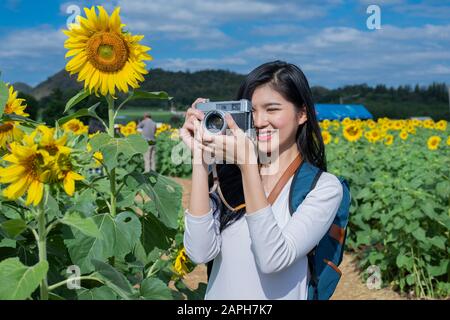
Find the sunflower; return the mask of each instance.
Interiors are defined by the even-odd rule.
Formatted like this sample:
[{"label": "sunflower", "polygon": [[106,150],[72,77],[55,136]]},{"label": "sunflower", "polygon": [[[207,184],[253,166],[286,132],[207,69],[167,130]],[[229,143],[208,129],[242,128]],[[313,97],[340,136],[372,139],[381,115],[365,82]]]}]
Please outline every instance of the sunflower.
[{"label": "sunflower", "polygon": [[55,129],[46,127],[46,126],[41,125],[37,127],[36,131],[41,133],[41,139],[39,145],[53,156],[60,152],[67,154],[71,152],[71,148],[70,148],[65,145],[67,141],[67,136],[65,135],[58,139],[55,138]]},{"label": "sunflower", "polygon": [[449,147],[450,145],[450,136],[448,136],[446,143]]},{"label": "sunflower", "polygon": [[70,156],[67,154],[59,153],[54,164],[54,172],[57,179],[63,183],[63,188],[66,193],[70,196],[74,195],[75,189],[75,181],[84,180],[84,177],[74,171],[73,172],[73,168]]},{"label": "sunflower", "polygon": [[375,129],[368,132],[367,131],[368,137],[366,136],[371,143],[376,142],[381,139],[381,133],[377,130]]},{"label": "sunflower", "polygon": [[[103,155],[100,151],[96,151],[92,156],[95,162],[95,166],[98,167],[100,167],[103,160]],[[90,152],[92,151],[92,147],[89,142],[88,144],[87,142],[87,151]]]},{"label": "sunflower", "polygon": [[327,119],[323,120],[323,121],[319,123],[322,129],[323,128],[324,130],[328,130],[328,129],[331,123],[330,120]]},{"label": "sunflower", "polygon": [[128,122],[126,126],[131,127],[135,129],[137,129],[137,125],[135,121],[132,121]]},{"label": "sunflower", "polygon": [[390,134],[386,135],[384,139],[385,139],[384,143],[386,144],[384,145],[390,145],[392,144],[394,140],[394,136]]},{"label": "sunflower", "polygon": [[343,135],[348,141],[352,142],[356,141],[360,139],[362,135],[362,131],[360,127],[356,125],[352,124],[345,126],[343,130]]},{"label": "sunflower", "polygon": [[18,128],[18,122],[10,121],[12,122],[8,122],[0,123],[0,148],[1,148],[5,149],[8,143],[10,143],[14,141],[21,141],[24,134],[22,130]]},{"label": "sunflower", "polygon": [[97,167],[101,166],[101,162],[103,161],[103,155],[100,151],[96,151],[93,155],[93,159],[94,157],[96,167]]},{"label": "sunflower", "polygon": [[387,124],[385,123],[381,125],[381,131],[386,132],[390,130],[390,126]]},{"label": "sunflower", "polygon": [[187,266],[188,260],[184,246],[178,253],[174,263],[173,266],[174,270],[181,276],[183,276],[189,272],[189,270]]},{"label": "sunflower", "polygon": [[331,134],[327,131],[322,131],[322,136],[324,144],[327,145],[331,142],[332,138]]},{"label": "sunflower", "polygon": [[416,134],[416,130],[414,126],[413,125],[409,125],[406,127],[406,131],[410,134]]},{"label": "sunflower", "polygon": [[343,126],[347,126],[351,124],[352,122],[353,121],[349,118],[347,117],[343,119],[342,124]]},{"label": "sunflower", "polygon": [[374,122],[372,119],[368,119],[366,123],[367,125],[370,129],[374,129],[376,126],[375,120]]},{"label": "sunflower", "polygon": [[171,125],[163,123],[164,124],[162,124],[157,128],[155,133],[155,137],[160,136],[158,135],[164,132],[169,131],[171,131],[172,130]]},{"label": "sunflower", "polygon": [[18,92],[14,90],[13,86],[11,84],[9,87],[9,92],[8,99],[5,106],[4,111],[5,114],[15,114],[20,116],[27,117],[30,115],[26,113],[24,111],[27,106],[27,105],[22,103],[26,100],[24,99],[19,99],[17,98]]},{"label": "sunflower", "polygon": [[428,129],[433,129],[435,128],[435,124],[433,120],[432,119],[428,119],[423,121],[423,127],[427,128]]},{"label": "sunflower", "polygon": [[434,150],[438,149],[439,144],[441,140],[442,139],[438,136],[432,136],[428,139],[427,144],[429,150]]},{"label": "sunflower", "polygon": [[67,122],[62,125],[63,130],[67,132],[71,132],[70,131],[77,135],[80,135],[88,132],[88,126],[84,125],[80,120],[76,119],[71,119],[71,120]]},{"label": "sunflower", "polygon": [[36,206],[41,202],[43,194],[44,184],[50,175],[49,164],[51,157],[46,150],[38,150],[38,145],[26,146],[20,145],[16,142],[10,143],[11,153],[3,157],[2,159],[12,164],[4,168],[0,168],[0,183],[9,184],[9,186],[3,190],[3,195],[9,199],[15,200],[23,195],[27,192],[26,205],[32,204]]},{"label": "sunflower", "polygon": [[404,130],[402,130],[399,135],[399,136],[402,140],[406,140],[408,137],[408,132]]},{"label": "sunflower", "polygon": [[447,121],[445,120],[441,120],[439,121],[435,124],[435,128],[438,130],[445,131],[447,128]]},{"label": "sunflower", "polygon": [[84,87],[97,94],[115,96],[116,87],[119,91],[128,93],[129,87],[136,88],[140,87],[138,83],[144,81],[143,75],[148,74],[144,60],[153,60],[147,52],[152,48],[138,44],[145,36],[138,35],[134,36],[127,32],[123,31],[124,24],[122,24],[119,14],[121,8],[116,8],[110,17],[102,6],[98,6],[98,16],[94,7],[84,9],[86,17],[80,17],[80,25],[72,24],[69,29],[62,31],[69,37],[64,44],[68,51],[65,58],[74,57],[66,64],[66,70],[72,74],[78,73],[78,81],[84,81]]},{"label": "sunflower", "polygon": [[132,121],[127,124],[128,125],[122,126],[124,125],[119,125],[120,132],[125,136],[128,136],[132,134],[136,134],[137,132],[137,127],[135,122]]},{"label": "sunflower", "polygon": [[173,129],[172,133],[170,137],[171,140],[178,140],[179,138],[179,130],[177,129]]}]

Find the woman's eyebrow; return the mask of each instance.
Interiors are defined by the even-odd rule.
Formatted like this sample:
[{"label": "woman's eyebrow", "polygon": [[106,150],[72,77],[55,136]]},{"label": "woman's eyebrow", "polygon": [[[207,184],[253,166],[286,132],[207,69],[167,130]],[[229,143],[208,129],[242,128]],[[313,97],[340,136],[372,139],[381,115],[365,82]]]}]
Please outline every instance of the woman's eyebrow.
[{"label": "woman's eyebrow", "polygon": [[[268,108],[266,107],[274,105],[280,106],[283,104],[276,102],[267,102],[269,103],[265,103],[260,107],[264,108]],[[256,106],[255,104],[254,106]]]}]

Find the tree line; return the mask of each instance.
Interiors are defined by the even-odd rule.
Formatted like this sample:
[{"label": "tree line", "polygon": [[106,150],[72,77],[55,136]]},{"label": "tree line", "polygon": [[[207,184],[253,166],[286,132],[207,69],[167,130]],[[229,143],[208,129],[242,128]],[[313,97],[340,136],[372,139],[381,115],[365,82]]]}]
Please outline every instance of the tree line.
[{"label": "tree line", "polygon": [[[445,83],[433,83],[427,86],[417,86],[402,85],[395,87],[388,87],[382,84],[371,86],[365,84],[349,85],[333,89],[313,85],[312,90],[315,103],[352,104],[364,104],[374,117],[405,118],[420,116],[430,117],[436,120],[445,119],[450,120],[448,88]],[[160,69],[154,69],[149,72],[141,86],[141,90],[152,91],[166,91],[173,97],[173,101],[136,101],[132,107],[142,107],[149,110],[174,108],[178,110],[186,110],[197,97],[204,97],[209,98],[213,101],[235,99],[237,91],[245,76],[227,70],[208,70],[193,72],[185,71],[173,72]],[[33,96],[20,93],[21,97],[27,99],[28,106],[27,111],[33,119],[40,119],[50,124],[63,115],[65,104],[79,89],[74,86],[60,88],[55,84],[51,94],[37,101]],[[98,99],[94,96],[79,104],[74,110],[91,106]],[[101,115],[106,116],[106,107],[97,110]],[[124,95],[119,95],[118,100],[124,99]]]}]

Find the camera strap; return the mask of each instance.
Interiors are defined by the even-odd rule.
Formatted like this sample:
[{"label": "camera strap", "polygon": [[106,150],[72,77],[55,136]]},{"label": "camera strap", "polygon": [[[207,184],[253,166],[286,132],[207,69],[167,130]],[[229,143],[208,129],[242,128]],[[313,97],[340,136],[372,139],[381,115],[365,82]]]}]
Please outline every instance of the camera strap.
[{"label": "camera strap", "polygon": [[226,201],[222,193],[218,177],[216,164],[212,164],[213,181],[214,183],[209,193],[212,193],[217,190],[218,193],[220,198],[227,208],[233,212],[235,212],[245,207],[245,203],[241,204],[234,208]]},{"label": "camera strap", "polygon": [[[287,182],[295,173],[300,166],[302,161],[302,156],[301,158],[300,152],[296,157],[291,163],[280,178],[270,193],[267,199],[271,206],[273,204]],[[213,164],[212,168],[213,178],[214,183],[209,193],[213,193],[216,189],[222,201],[229,210],[235,212],[245,207],[245,203],[242,204],[234,208],[226,201],[223,195],[221,190],[217,172],[216,164]]]}]

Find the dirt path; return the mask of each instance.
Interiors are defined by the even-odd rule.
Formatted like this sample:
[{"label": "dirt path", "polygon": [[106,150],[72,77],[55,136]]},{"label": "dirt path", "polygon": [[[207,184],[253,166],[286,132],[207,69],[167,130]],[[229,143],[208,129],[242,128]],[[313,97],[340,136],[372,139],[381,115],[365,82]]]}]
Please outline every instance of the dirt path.
[{"label": "dirt path", "polygon": [[[353,256],[349,253],[345,253],[340,268],[342,272],[342,277],[334,294],[331,300],[393,300],[406,299],[395,292],[387,288],[370,290],[362,280]],[[206,282],[206,265],[199,265],[189,274],[185,278],[185,283],[192,289],[197,288],[199,282]],[[189,201],[191,186],[191,181],[188,179],[172,178],[177,182],[183,186],[183,207],[187,208]]]}]

